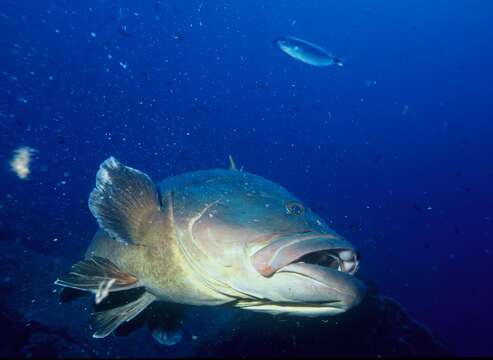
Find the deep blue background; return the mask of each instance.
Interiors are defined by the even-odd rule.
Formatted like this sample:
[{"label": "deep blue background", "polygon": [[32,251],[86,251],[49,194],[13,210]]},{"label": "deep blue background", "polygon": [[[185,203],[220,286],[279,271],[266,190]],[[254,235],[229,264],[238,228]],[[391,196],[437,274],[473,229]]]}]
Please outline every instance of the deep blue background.
[{"label": "deep blue background", "polygon": [[[39,223],[51,230],[42,244],[21,239],[35,251],[78,259],[97,227],[86,205],[99,163],[110,155],[149,174],[155,181],[186,171],[227,166],[227,154],[233,154],[239,166],[280,183],[309,204],[337,230],[361,249],[363,273],[376,281],[383,293],[395,297],[419,320],[425,323],[459,354],[492,354],[491,340],[493,196],[491,85],[493,81],[490,16],[493,5],[489,0],[270,1],[68,1],[0,1],[0,160],[3,164],[1,176],[0,216],[33,228]],[[345,67],[317,68],[291,60],[277,49],[272,40],[285,34],[318,43],[345,61]],[[7,166],[12,151],[23,144],[38,149],[29,182],[17,179]]]}]

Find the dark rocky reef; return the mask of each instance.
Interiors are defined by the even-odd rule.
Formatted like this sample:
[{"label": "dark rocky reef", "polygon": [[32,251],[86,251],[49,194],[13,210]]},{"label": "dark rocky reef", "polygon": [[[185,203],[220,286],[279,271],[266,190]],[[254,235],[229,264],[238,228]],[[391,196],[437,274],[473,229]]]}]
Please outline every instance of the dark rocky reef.
[{"label": "dark rocky reef", "polygon": [[[52,283],[58,275],[68,270],[76,258],[63,259],[38,252],[16,240],[16,234],[4,232],[0,244],[0,266],[2,277],[0,283],[0,317],[3,337],[0,352],[1,357],[197,357],[333,356],[391,356],[435,356],[450,355],[449,351],[433,335],[428,329],[411,318],[399,303],[372,290],[361,305],[349,312],[330,318],[313,318],[279,317],[224,307],[186,307],[182,327],[183,339],[176,346],[162,346],[154,340],[146,326],[130,326],[119,332],[122,336],[112,335],[102,339],[93,339],[89,323],[90,313],[93,309],[93,298],[89,296],[80,297],[67,304],[59,304],[59,288]],[[136,325],[143,324],[142,318],[149,315],[149,311],[132,321]],[[168,308],[165,303],[159,308]]]},{"label": "dark rocky reef", "polygon": [[399,356],[441,356],[451,354],[425,327],[414,320],[407,314],[399,303],[390,298],[371,293],[360,306],[351,311],[336,317],[321,319],[289,318],[277,319],[267,315],[253,315],[245,313],[239,313],[229,321],[226,327],[229,330],[213,341],[202,346],[199,351],[200,356],[234,356],[257,357],[273,356],[277,357],[306,356],[367,356],[376,357]]}]

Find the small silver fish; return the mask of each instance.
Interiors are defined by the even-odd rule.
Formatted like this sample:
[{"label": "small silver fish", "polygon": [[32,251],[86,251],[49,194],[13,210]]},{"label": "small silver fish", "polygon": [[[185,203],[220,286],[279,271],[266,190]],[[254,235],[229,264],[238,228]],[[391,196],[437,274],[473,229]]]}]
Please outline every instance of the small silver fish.
[{"label": "small silver fish", "polygon": [[276,40],[276,43],[282,51],[291,57],[299,61],[315,66],[323,67],[324,66],[334,65],[343,66],[343,64],[341,60],[335,57],[324,49],[317,45],[301,39],[290,36],[284,36]]}]

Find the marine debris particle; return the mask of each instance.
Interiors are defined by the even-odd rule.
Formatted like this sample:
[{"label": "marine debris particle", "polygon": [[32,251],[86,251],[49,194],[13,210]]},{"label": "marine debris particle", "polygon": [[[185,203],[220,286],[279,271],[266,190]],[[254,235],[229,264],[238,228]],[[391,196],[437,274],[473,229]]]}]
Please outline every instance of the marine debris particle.
[{"label": "marine debris particle", "polygon": [[111,287],[115,282],[117,280],[113,278],[109,280],[105,280],[100,283],[96,292],[95,293],[95,303],[97,304],[101,303],[108,295]]},{"label": "marine debris particle", "polygon": [[38,150],[25,146],[17,148],[13,153],[13,156],[9,163],[12,171],[15,172],[20,179],[27,179],[30,173],[30,164],[32,160],[32,155]]}]

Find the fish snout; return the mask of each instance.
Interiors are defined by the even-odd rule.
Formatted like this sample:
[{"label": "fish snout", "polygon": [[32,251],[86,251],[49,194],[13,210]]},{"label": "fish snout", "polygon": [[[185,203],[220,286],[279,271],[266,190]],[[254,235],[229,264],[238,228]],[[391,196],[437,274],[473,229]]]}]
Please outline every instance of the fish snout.
[{"label": "fish snout", "polygon": [[328,234],[312,233],[305,233],[282,236],[256,252],[251,257],[251,262],[254,268],[262,275],[266,277],[272,276],[275,272],[288,265],[295,262],[301,262],[324,266],[328,268],[353,275],[359,269],[359,253],[352,245],[337,234]]}]

